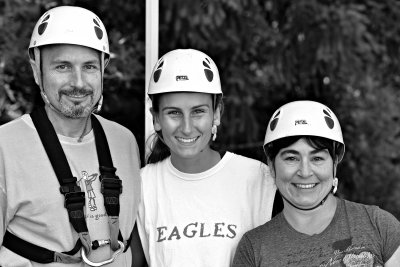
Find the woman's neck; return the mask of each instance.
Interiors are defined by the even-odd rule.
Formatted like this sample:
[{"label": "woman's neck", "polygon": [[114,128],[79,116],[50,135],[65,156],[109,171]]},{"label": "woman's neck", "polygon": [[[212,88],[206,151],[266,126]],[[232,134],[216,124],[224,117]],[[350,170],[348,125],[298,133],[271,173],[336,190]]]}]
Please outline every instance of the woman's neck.
[{"label": "woman's neck", "polygon": [[186,158],[178,157],[174,154],[171,154],[171,162],[174,167],[180,171],[186,173],[200,173],[208,170],[215,166],[222,158],[218,152],[211,149],[206,150],[208,151],[203,151],[201,155],[191,158]]},{"label": "woman's neck", "polygon": [[328,227],[332,220],[335,214],[337,206],[337,199],[332,195],[330,195],[324,204],[318,208],[314,210],[309,211],[305,211],[297,209],[285,202],[284,205],[283,214],[288,223],[297,231],[304,234],[311,235],[318,234],[324,231]]}]

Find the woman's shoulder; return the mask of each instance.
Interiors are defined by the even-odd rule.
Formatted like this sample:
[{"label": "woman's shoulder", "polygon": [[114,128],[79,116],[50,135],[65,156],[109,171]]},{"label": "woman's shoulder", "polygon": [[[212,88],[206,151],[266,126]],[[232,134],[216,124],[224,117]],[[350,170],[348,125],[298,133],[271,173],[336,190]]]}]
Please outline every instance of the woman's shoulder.
[{"label": "woman's shoulder", "polygon": [[370,220],[370,221],[374,222],[385,221],[390,220],[388,221],[400,222],[391,213],[383,209],[376,205],[372,205],[364,204],[347,200],[342,199],[343,205],[344,205],[346,209],[348,214],[352,214],[352,217],[361,217],[368,216]]},{"label": "woman's shoulder", "polygon": [[345,206],[346,210],[350,210],[352,212],[358,212],[362,211],[364,212],[373,213],[382,211],[377,205],[373,205],[365,204],[348,200],[344,199],[340,199],[340,200],[343,204]]}]

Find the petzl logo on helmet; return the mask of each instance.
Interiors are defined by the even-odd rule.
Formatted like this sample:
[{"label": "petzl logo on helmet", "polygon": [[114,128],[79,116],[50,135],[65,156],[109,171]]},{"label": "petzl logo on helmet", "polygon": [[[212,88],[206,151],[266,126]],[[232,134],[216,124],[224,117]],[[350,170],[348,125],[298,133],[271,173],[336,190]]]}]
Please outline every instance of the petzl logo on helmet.
[{"label": "petzl logo on helmet", "polygon": [[185,81],[189,80],[187,76],[185,75],[179,75],[177,76],[176,77],[176,81]]},{"label": "petzl logo on helmet", "polygon": [[308,124],[306,120],[295,120],[295,126],[298,125],[307,125]]}]

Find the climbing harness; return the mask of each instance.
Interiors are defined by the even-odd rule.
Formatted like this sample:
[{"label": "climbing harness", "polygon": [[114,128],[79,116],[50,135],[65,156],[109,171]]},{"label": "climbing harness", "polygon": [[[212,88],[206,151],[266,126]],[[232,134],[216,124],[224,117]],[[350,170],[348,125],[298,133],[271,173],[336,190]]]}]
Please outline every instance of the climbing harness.
[{"label": "climbing harness", "polygon": [[[115,173],[116,169],[113,165],[110,151],[104,131],[98,119],[93,115],[91,116],[99,165],[101,188],[101,192],[104,198],[104,204],[108,217],[110,232],[110,240],[99,240],[91,241],[85,219],[83,207],[85,206],[85,194],[77,184],[77,178],[72,175],[68,162],[53,126],[48,118],[44,108],[41,107],[36,109],[31,113],[31,117],[39,135],[60,184],[60,192],[65,196],[65,207],[68,212],[69,220],[79,237],[74,247],[71,251],[63,252],[57,252],[35,245],[24,240],[7,231],[4,237],[3,245],[13,252],[34,262],[43,263],[59,262],[64,263],[77,263],[82,261],[91,266],[101,266],[113,262],[119,254],[126,251],[129,246],[131,237],[124,243],[122,235],[119,229],[119,215],[120,209],[119,196],[122,192],[122,182]],[[110,259],[100,262],[95,263],[90,261],[86,256],[93,250],[109,244],[114,252]],[[81,257],[73,256],[81,249]]]}]

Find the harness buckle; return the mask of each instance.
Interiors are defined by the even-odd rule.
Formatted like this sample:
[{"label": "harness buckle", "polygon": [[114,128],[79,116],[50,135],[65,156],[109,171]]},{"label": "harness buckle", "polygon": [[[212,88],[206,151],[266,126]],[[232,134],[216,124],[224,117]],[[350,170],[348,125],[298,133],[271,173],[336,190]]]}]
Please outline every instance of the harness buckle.
[{"label": "harness buckle", "polygon": [[86,255],[84,248],[81,249],[81,255],[84,262],[90,266],[102,266],[106,264],[112,263],[118,255],[124,251],[125,246],[123,242],[119,241],[118,242],[120,246],[119,249],[114,252],[110,259],[100,262],[93,262],[88,259]]},{"label": "harness buckle", "polygon": [[77,180],[77,178],[76,177],[72,177],[70,178],[63,178],[63,183],[67,185],[64,185],[60,186],[60,192],[64,195],[70,193],[77,192],[81,191],[81,187],[76,184]]},{"label": "harness buckle", "polygon": [[113,196],[117,196],[122,193],[122,180],[121,180],[117,177],[115,178],[103,178],[101,181],[101,192],[104,196],[104,194],[108,194]]},{"label": "harness buckle", "polygon": [[65,196],[65,206],[67,209],[68,210],[73,210],[82,209],[85,204],[85,193],[80,191],[81,192],[76,192],[66,193]]}]

